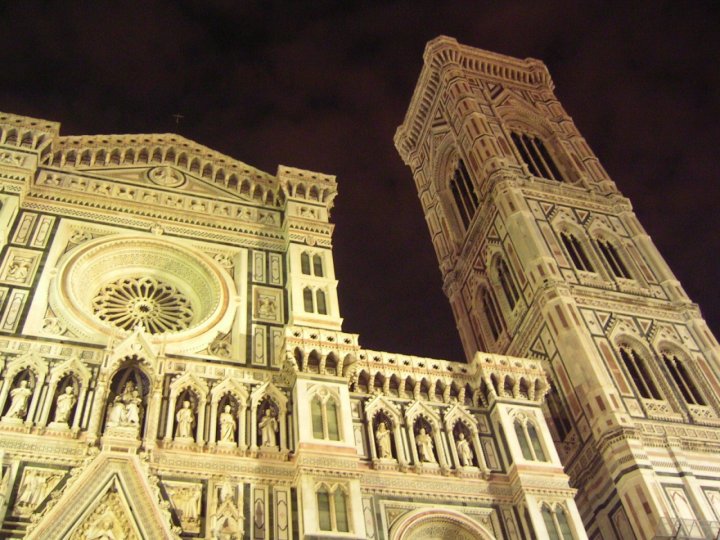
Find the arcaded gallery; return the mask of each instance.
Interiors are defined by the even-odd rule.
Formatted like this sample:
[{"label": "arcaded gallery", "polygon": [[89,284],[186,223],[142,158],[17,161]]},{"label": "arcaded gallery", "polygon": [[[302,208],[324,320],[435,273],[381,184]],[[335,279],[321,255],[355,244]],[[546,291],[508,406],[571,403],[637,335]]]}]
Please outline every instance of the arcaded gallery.
[{"label": "arcaded gallery", "polygon": [[396,540],[717,538],[720,528],[720,349],[702,317],[639,222],[629,201],[611,180],[555,96],[552,78],[542,61],[516,59],[463,45],[443,36],[427,44],[422,71],[394,143],[414,180],[466,358],[457,362],[370,350],[342,321],[334,264],[331,213],[341,178],[282,165],[269,174],[176,134],[62,136],[58,122],[0,113],[0,508],[2,537],[40,539],[148,539],[195,538],[233,540],[355,539]]}]

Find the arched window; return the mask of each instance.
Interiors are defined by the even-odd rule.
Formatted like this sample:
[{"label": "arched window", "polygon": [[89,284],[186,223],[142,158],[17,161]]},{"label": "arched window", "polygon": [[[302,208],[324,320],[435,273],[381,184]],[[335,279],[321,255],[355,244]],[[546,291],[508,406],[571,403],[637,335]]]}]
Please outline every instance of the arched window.
[{"label": "arched window", "polygon": [[336,486],[334,490],[330,491],[324,486],[317,490],[316,494],[317,498],[319,525],[320,531],[349,532],[349,526],[347,502],[347,497],[342,488]]},{"label": "arched window", "polygon": [[533,176],[562,182],[564,179],[542,140],[534,136],[519,132],[511,132],[511,137],[513,142],[529,171]]},{"label": "arched window", "polygon": [[655,384],[653,379],[650,374],[644,359],[633,348],[620,347],[620,355],[626,368],[632,379],[639,393],[643,398],[650,399],[663,399]]},{"label": "arched window", "polygon": [[524,459],[531,461],[533,460],[533,455],[530,449],[530,446],[522,423],[517,419],[514,424],[515,431]]},{"label": "arched window", "polygon": [[602,254],[615,277],[627,279],[631,279],[632,277],[614,245],[610,242],[599,238],[596,242]]},{"label": "arched window", "polygon": [[317,312],[320,314],[326,315],[327,311],[326,296],[323,290],[318,289],[316,292],[316,298]]},{"label": "arched window", "polygon": [[668,353],[663,353],[662,358],[676,385],[680,391],[686,403],[693,405],[706,405],[706,402],[702,395],[691,374],[688,370],[684,362],[675,355]]},{"label": "arched window", "polygon": [[536,428],[532,421],[522,421],[517,418],[514,422],[515,433],[519,443],[521,450],[524,459],[530,461],[548,461],[538,433]]},{"label": "arched window", "polygon": [[552,384],[547,394],[545,402],[546,403],[557,432],[560,441],[563,441],[572,428],[571,422],[567,414],[566,409],[557,390]]},{"label": "arched window", "polygon": [[588,272],[594,272],[594,269],[580,242],[573,233],[563,231],[560,233],[560,237],[566,250],[570,257],[576,269]]},{"label": "arched window", "polygon": [[303,291],[303,298],[304,308],[305,312],[311,313],[314,312],[314,303],[313,292],[311,288],[307,287]]},{"label": "arched window", "polygon": [[307,275],[311,275],[310,258],[309,254],[307,253],[302,253],[301,256],[301,270],[302,274]]},{"label": "arched window", "polygon": [[321,254],[315,254],[313,257],[313,271],[315,276],[320,277],[324,277],[323,262]]},{"label": "arched window", "polygon": [[313,434],[313,438],[335,441],[341,441],[338,404],[335,398],[331,396],[324,398],[317,394],[311,401],[311,411]]},{"label": "arched window", "polygon": [[325,438],[324,437],[322,406],[322,403],[318,397],[315,397],[311,402],[311,414],[313,433],[313,437],[319,439]]},{"label": "arched window", "polygon": [[467,229],[474,215],[479,203],[478,197],[474,190],[472,181],[466,168],[463,161],[459,160],[457,168],[450,182],[450,188],[464,228]]},{"label": "arched window", "polygon": [[526,426],[529,439],[531,443],[531,447],[534,454],[535,460],[540,461],[547,461],[539,436],[535,427],[532,423],[528,422]]},{"label": "arched window", "polygon": [[511,310],[515,307],[519,298],[519,292],[512,275],[511,272],[504,259],[500,257],[497,261],[497,272],[498,278],[506,298]]},{"label": "arched window", "polygon": [[501,334],[503,329],[503,324],[497,304],[491,291],[486,288],[482,288],[481,295],[482,309],[490,330],[493,340],[497,340]]},{"label": "arched window", "polygon": [[564,509],[558,505],[554,511],[547,505],[543,505],[542,512],[543,521],[550,540],[573,540],[574,537]]}]

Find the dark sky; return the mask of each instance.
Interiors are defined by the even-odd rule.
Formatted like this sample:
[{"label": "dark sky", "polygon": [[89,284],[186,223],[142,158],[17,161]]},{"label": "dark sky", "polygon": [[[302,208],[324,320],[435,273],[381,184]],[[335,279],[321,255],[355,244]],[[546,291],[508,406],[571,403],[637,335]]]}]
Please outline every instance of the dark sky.
[{"label": "dark sky", "polygon": [[[333,211],[336,274],[340,282],[340,303],[346,331],[360,333],[363,347],[457,360],[463,356],[410,173],[396,153],[391,138],[402,121],[420,70],[425,42],[440,34],[454,36],[462,43],[523,58],[535,56],[548,64],[560,99],[622,192],[632,199],[636,212],[690,295],[700,305],[713,330],[720,328],[720,237],[717,224],[720,128],[719,14],[714,2],[564,2],[400,1],[396,2],[152,1],[137,2],[4,2],[0,7],[0,110],[62,122],[61,134],[176,132],[273,174],[279,163],[337,175],[340,193]],[[173,113],[185,115],[178,129],[174,124]]]}]

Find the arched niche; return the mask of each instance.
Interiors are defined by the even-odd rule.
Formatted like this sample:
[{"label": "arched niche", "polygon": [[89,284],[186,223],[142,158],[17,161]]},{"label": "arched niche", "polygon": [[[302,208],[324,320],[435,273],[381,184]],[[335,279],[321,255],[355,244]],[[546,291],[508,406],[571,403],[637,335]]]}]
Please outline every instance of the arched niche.
[{"label": "arched niche", "polygon": [[401,517],[392,527],[389,536],[390,540],[495,540],[494,536],[482,526],[466,515],[450,509],[417,509]]}]

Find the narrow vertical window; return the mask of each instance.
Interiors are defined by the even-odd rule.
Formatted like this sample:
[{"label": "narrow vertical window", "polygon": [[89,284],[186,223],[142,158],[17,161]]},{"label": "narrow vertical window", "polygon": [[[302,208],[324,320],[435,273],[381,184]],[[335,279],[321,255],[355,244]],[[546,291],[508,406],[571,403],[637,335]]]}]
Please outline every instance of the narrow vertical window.
[{"label": "narrow vertical window", "polygon": [[313,267],[314,275],[318,277],[322,277],[324,276],[322,256],[319,254],[315,254],[313,257]]},{"label": "narrow vertical window", "polygon": [[498,278],[506,298],[511,310],[515,307],[519,298],[519,292],[509,268],[503,259],[499,257],[497,265]]},{"label": "narrow vertical window", "polygon": [[620,353],[622,360],[630,375],[641,397],[648,399],[662,399],[653,380],[648,371],[644,361],[640,355],[633,349],[620,348]]},{"label": "narrow vertical window", "polygon": [[311,402],[311,413],[312,421],[313,437],[317,439],[324,439],[324,434],[323,423],[322,404],[318,398],[314,398]]},{"label": "narrow vertical window", "polygon": [[322,489],[317,492],[317,499],[319,523],[320,530],[325,531],[331,531],[332,527],[330,507],[330,496],[326,489]]},{"label": "narrow vertical window", "polygon": [[307,286],[303,291],[303,298],[304,308],[305,312],[311,313],[314,312],[314,306],[313,291]]},{"label": "narrow vertical window", "polygon": [[497,305],[491,292],[486,289],[482,289],[481,298],[484,314],[494,340],[498,339],[502,331],[502,320]]},{"label": "narrow vertical window", "polygon": [[343,490],[338,488],[335,491],[333,495],[336,524],[336,530],[339,532],[349,532],[349,526],[347,508],[346,496]]},{"label": "narrow vertical window", "polygon": [[326,296],[323,290],[318,289],[316,292],[317,308],[317,312],[320,314],[326,315],[327,313]]},{"label": "narrow vertical window", "polygon": [[301,256],[301,270],[302,274],[306,275],[310,275],[311,274],[310,263],[310,257],[308,253],[302,253]]},{"label": "narrow vertical window", "polygon": [[532,445],[532,449],[536,460],[539,461],[547,461],[539,436],[535,427],[532,423],[528,422],[527,427],[527,431]]},{"label": "narrow vertical window", "polygon": [[475,192],[472,181],[463,161],[459,160],[458,166],[450,182],[450,188],[464,228],[467,229],[474,215],[479,203],[479,200]]},{"label": "narrow vertical window", "polygon": [[597,243],[600,250],[608,265],[615,276],[620,278],[631,279],[631,276],[626,266],[620,257],[617,250],[614,245],[609,242],[602,240],[598,240]]},{"label": "narrow vertical window", "polygon": [[559,526],[561,537],[562,535],[563,540],[572,540],[573,536],[571,528],[565,512],[563,508],[558,507],[555,513],[556,519]]},{"label": "narrow vertical window", "polygon": [[686,403],[693,405],[707,405],[692,377],[683,362],[677,356],[673,355],[663,354],[662,356],[665,364],[673,379],[676,385],[680,391]]},{"label": "narrow vertical window", "polygon": [[589,272],[595,272],[581,244],[573,233],[561,232],[560,236],[564,246],[570,257],[576,269]]},{"label": "narrow vertical window", "polygon": [[558,434],[559,440],[563,441],[571,429],[571,423],[556,387],[552,385],[546,397],[546,402],[552,419]]},{"label": "narrow vertical window", "polygon": [[518,440],[522,452],[523,458],[529,461],[533,461],[533,455],[527,440],[527,437],[524,429],[522,425],[519,421],[515,421],[514,425],[516,436]]},{"label": "narrow vertical window", "polygon": [[334,399],[331,398],[327,401],[326,406],[326,414],[328,430],[328,438],[333,441],[339,441],[340,439],[338,417],[337,405]]},{"label": "narrow vertical window", "polygon": [[563,540],[559,535],[555,525],[555,522],[553,518],[553,514],[549,507],[543,505],[542,513],[543,521],[548,534],[550,540]]}]

